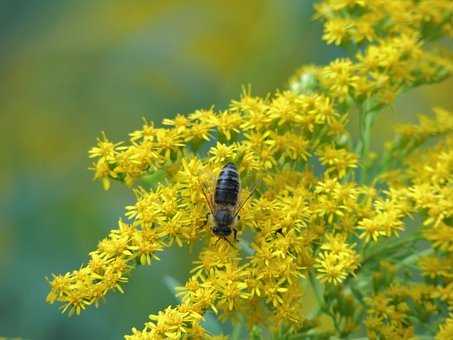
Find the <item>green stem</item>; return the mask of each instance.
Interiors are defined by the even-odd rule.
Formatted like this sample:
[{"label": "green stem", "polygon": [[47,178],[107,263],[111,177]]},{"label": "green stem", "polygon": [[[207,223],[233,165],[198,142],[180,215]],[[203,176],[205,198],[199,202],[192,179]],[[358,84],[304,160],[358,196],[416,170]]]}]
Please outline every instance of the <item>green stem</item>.
[{"label": "green stem", "polygon": [[371,131],[376,115],[377,111],[367,110],[366,108],[362,108],[359,112],[359,140],[356,146],[356,152],[358,155],[361,163],[360,182],[366,182],[367,178],[367,171],[366,158],[368,155],[370,149],[371,135]]},{"label": "green stem", "polygon": [[318,309],[319,311],[323,311],[325,302],[323,296],[320,285],[315,276],[313,271],[310,271],[308,276],[309,282],[311,286],[315,296],[318,305]]},{"label": "green stem", "polygon": [[362,268],[368,262],[374,258],[384,253],[386,253],[394,249],[395,248],[401,248],[405,245],[422,239],[420,234],[419,233],[415,233],[410,236],[404,239],[401,239],[391,243],[388,246],[380,247],[369,255],[365,257],[364,258],[362,262]]},{"label": "green stem", "polygon": [[366,112],[364,116],[363,123],[363,132],[362,136],[363,140],[363,144],[362,157],[365,157],[368,153],[370,148],[371,134],[371,129],[373,125],[375,116],[375,112]]},{"label": "green stem", "polygon": [[316,150],[319,144],[321,143],[322,139],[325,135],[328,130],[327,124],[326,126],[324,126],[316,132],[315,133],[313,137],[312,135],[312,141],[313,145],[312,146],[312,150]]},{"label": "green stem", "polygon": [[419,258],[427,255],[431,255],[434,251],[433,248],[428,248],[410,256],[406,258],[395,266],[399,269],[408,265],[415,263]]},{"label": "green stem", "polygon": [[340,335],[342,334],[341,328],[339,324],[337,319],[333,313],[327,312],[325,313],[328,315],[329,315],[333,322],[335,328],[339,336]]},{"label": "green stem", "polygon": [[318,311],[314,314],[317,315],[323,313],[327,315],[331,318],[335,328],[338,333],[341,334],[341,331],[340,326],[337,319],[333,313],[331,313],[325,304],[325,302],[321,286],[317,280],[315,276],[313,271],[310,271],[308,276],[310,284],[314,293],[318,306]]},{"label": "green stem", "polygon": [[231,339],[233,340],[237,340],[241,339],[242,327],[242,319],[241,317],[240,323],[236,324],[233,325],[233,330],[231,335]]}]

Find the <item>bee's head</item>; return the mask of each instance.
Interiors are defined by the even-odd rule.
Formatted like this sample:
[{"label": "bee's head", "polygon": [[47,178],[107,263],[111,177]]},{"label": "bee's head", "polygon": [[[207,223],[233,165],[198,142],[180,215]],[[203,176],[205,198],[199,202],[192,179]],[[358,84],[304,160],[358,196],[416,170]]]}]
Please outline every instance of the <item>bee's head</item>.
[{"label": "bee's head", "polygon": [[216,226],[221,227],[227,227],[233,224],[234,218],[230,211],[226,210],[217,210],[214,217]]}]

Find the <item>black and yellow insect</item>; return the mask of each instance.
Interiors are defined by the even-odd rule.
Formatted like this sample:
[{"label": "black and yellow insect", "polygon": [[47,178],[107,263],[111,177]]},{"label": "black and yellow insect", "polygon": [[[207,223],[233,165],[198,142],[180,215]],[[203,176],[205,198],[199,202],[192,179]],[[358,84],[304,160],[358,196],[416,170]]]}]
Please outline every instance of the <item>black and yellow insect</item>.
[{"label": "black and yellow insect", "polygon": [[210,212],[208,215],[211,219],[213,223],[212,232],[220,238],[225,240],[230,243],[231,242],[226,238],[233,233],[235,241],[237,238],[237,232],[236,225],[240,218],[239,213],[242,208],[251,196],[252,196],[253,192],[241,203],[239,197],[241,188],[240,177],[236,167],[233,163],[227,163],[221,170],[217,178],[214,196],[208,196],[207,192],[203,188],[203,193],[209,206]]}]

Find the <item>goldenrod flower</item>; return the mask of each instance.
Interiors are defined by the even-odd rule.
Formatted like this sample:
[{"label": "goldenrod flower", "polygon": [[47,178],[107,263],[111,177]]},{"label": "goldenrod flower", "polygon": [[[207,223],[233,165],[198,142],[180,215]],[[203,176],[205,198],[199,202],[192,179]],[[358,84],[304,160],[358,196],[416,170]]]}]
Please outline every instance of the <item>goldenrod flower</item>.
[{"label": "goldenrod flower", "polygon": [[320,247],[321,250],[315,264],[315,268],[317,268],[318,276],[322,282],[326,282],[336,284],[340,284],[349,274],[354,272],[359,263],[359,259],[353,248],[346,242],[346,237],[343,235],[327,235],[326,240]]},{"label": "goldenrod flower", "polygon": [[435,339],[438,340],[447,340],[452,338],[453,336],[453,317],[450,316],[440,327],[438,332],[436,335]]},{"label": "goldenrod flower", "polygon": [[[304,66],[290,79],[290,88],[261,97],[252,95],[249,87],[224,110],[205,109],[163,120],[161,128],[145,120],[142,128],[130,134],[129,141],[113,143],[104,134],[89,152],[95,177],[107,190],[113,181],[132,187],[137,200],[125,209],[125,217],[90,254],[87,264],[74,271],[50,278],[49,303],[59,302],[63,311],[78,314],[91,305],[98,306],[110,291],[123,292],[130,272],[138,265],[151,265],[165,249],[174,244],[181,247],[202,243],[202,248],[185,284],[175,290],[182,303],[150,316],[142,330],[133,329],[127,340],[223,338],[206,332],[201,324],[209,309],[221,320],[242,321],[254,336],[263,333],[296,338],[365,336],[362,323],[371,339],[413,338],[420,332],[429,337],[449,340],[452,328],[448,311],[453,311],[453,199],[453,115],[445,109],[434,107],[435,117],[420,116],[420,123],[397,127],[395,140],[388,143],[382,156],[370,153],[372,124],[383,108],[392,103],[398,94],[410,88],[443,80],[452,72],[452,61],[427,47],[427,42],[452,32],[453,7],[450,0],[404,0],[325,0],[316,6],[317,18],[325,22],[323,39],[329,43],[353,46],[351,57],[334,60],[326,66]],[[210,197],[219,170],[230,161],[238,167],[242,183],[241,202],[251,194],[251,198],[240,212],[241,218],[237,226],[240,243],[218,239],[212,232],[212,217],[205,221],[213,206]],[[313,312],[305,310],[306,294],[314,294],[318,305]],[[318,321],[321,313],[331,318],[334,329],[323,329]],[[349,131],[349,123],[358,120],[359,136]]]},{"label": "goldenrod flower", "polygon": [[352,21],[347,19],[337,18],[328,21],[325,26],[324,30],[323,40],[330,44],[333,43],[336,45],[339,45],[344,42],[348,39],[348,32],[352,27]]}]

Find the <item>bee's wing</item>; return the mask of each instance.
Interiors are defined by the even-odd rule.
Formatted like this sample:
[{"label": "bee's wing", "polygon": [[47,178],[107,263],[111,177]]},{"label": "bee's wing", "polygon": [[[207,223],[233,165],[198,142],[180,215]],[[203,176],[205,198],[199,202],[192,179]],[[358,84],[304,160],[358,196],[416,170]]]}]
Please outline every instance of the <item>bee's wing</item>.
[{"label": "bee's wing", "polygon": [[216,208],[216,207],[213,194],[215,191],[216,178],[213,172],[207,172],[209,173],[200,174],[198,177],[199,184],[206,201],[212,215],[213,214],[214,215]]},{"label": "bee's wing", "polygon": [[235,208],[235,212],[234,216],[237,217],[240,211],[245,205],[247,202],[254,194],[255,193],[259,183],[255,183],[253,187],[250,192],[244,200],[243,200],[240,198]]}]

